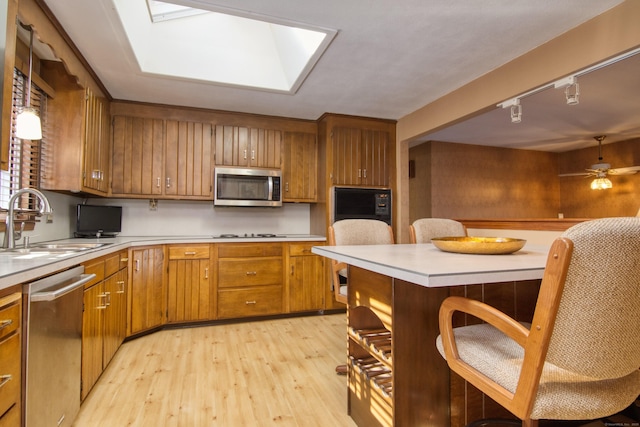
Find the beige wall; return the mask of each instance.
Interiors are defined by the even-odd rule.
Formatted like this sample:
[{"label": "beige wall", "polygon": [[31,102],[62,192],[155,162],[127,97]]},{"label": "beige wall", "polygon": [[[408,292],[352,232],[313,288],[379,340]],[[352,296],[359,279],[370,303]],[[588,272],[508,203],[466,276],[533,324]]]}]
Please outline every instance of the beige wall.
[{"label": "beige wall", "polygon": [[[553,153],[431,141],[411,148],[408,155],[416,164],[416,177],[409,179],[409,221],[424,217],[439,217],[465,219],[491,219],[556,218],[560,212],[567,218],[592,218],[635,215],[640,207],[640,174],[620,176],[610,176],[614,188],[604,191],[590,190],[591,177],[558,177],[558,174],[580,172],[598,162],[598,148],[594,147],[562,153]],[[603,158],[615,168],[640,165],[640,138],[603,146]]]},{"label": "beige wall", "polygon": [[562,35],[449,94],[431,103],[400,119],[397,125],[397,158],[398,214],[399,242],[408,242],[409,206],[409,180],[408,175],[409,143],[425,135],[437,130],[487,111],[503,100],[553,81],[562,76],[567,75],[612,57],[640,46],[640,27],[637,23],[637,18],[640,14],[640,1],[628,0],[609,11]]}]

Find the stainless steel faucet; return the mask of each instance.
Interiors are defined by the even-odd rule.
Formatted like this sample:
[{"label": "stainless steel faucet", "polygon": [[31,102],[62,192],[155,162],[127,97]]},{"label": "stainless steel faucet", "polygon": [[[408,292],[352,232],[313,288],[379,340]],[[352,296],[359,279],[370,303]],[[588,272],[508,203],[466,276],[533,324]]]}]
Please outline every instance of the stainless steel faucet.
[{"label": "stainless steel faucet", "polygon": [[11,249],[15,248],[15,241],[17,237],[16,235],[14,221],[14,206],[17,198],[26,193],[32,194],[38,198],[40,202],[40,214],[45,215],[50,215],[52,211],[50,203],[44,194],[38,190],[31,188],[24,188],[15,192],[9,200],[9,209],[6,217],[5,224],[6,224],[3,244],[3,248]]}]

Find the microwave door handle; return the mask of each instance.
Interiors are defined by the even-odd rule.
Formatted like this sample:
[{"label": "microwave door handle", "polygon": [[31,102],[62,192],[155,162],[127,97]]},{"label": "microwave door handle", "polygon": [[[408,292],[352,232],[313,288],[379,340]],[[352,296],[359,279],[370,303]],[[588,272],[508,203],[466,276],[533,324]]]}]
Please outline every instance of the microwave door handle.
[{"label": "microwave door handle", "polygon": [[273,180],[274,178],[270,176],[269,178],[268,176],[268,200],[273,200]]}]

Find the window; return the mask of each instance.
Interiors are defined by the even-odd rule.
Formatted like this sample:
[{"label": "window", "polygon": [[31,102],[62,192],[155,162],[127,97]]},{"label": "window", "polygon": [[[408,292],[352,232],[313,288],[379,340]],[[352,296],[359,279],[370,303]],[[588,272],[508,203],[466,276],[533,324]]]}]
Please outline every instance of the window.
[{"label": "window", "polygon": [[[15,137],[15,119],[20,107],[24,105],[27,90],[28,78],[20,71],[14,68],[11,126],[11,137],[9,149],[9,163],[7,171],[0,171],[0,209],[5,211],[9,208],[8,203],[10,198],[15,191],[26,187],[39,188],[40,182],[41,147],[46,139],[46,94],[32,82],[30,104],[38,111],[41,118],[43,129],[43,140],[37,141],[23,140]],[[36,199],[30,195],[24,195],[16,204],[16,208],[27,210],[34,210],[38,208]]]}]

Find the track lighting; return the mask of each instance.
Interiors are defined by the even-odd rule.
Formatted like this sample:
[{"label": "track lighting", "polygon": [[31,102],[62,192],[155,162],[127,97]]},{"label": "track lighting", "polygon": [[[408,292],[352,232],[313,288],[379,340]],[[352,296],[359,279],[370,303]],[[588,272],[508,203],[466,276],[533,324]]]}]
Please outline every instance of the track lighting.
[{"label": "track lighting", "polygon": [[522,110],[520,102],[520,98],[517,97],[506,101],[498,105],[499,107],[504,108],[510,107],[510,115],[512,123],[520,123],[522,116]]},{"label": "track lighting", "polygon": [[564,88],[566,101],[567,105],[577,105],[579,102],[579,86],[576,77],[581,76],[635,55],[640,53],[640,48],[635,49],[627,52],[592,66],[576,72],[570,76],[564,77],[552,83],[549,83],[521,94],[509,100],[497,104],[497,106],[502,108],[511,107],[511,119],[512,123],[519,123],[521,120],[521,113],[520,100],[525,97],[535,94],[551,87],[557,89]]}]

